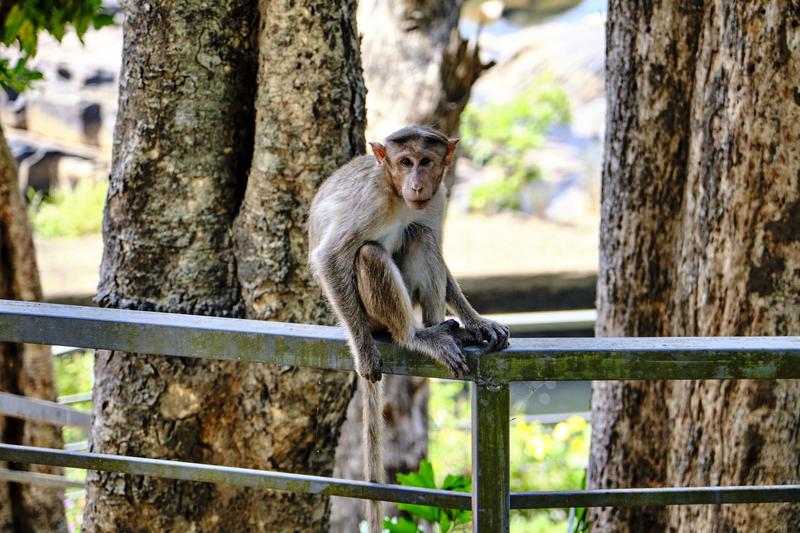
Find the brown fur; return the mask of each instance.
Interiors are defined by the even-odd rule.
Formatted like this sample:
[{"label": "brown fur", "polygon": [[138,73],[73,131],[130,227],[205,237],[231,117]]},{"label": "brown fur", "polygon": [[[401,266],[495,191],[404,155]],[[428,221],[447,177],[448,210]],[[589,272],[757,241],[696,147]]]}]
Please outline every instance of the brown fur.
[{"label": "brown fur", "polygon": [[[486,351],[500,350],[508,345],[508,328],[480,317],[467,301],[445,264],[441,252],[441,234],[446,192],[440,185],[445,169],[451,161],[457,141],[429,128],[413,126],[394,132],[383,143],[370,143],[375,156],[360,156],[339,169],[323,184],[312,203],[309,222],[310,265],[347,334],[356,369],[363,379],[366,480],[383,481],[381,452],[382,404],[378,382],[381,378],[381,358],[370,333],[380,328],[386,328],[399,345],[428,355],[448,368],[455,377],[469,372],[463,347],[466,342],[481,343]],[[383,527],[380,502],[371,502],[369,508],[370,532],[377,533]],[[464,330],[453,320],[444,321],[446,304],[462,319]],[[417,327],[412,314],[415,304],[421,308],[424,327]]]}]

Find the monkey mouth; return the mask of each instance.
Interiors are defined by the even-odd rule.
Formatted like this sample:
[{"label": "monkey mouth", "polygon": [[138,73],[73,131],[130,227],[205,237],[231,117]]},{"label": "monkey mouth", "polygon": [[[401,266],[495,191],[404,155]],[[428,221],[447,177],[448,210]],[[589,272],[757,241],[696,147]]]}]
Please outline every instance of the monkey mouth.
[{"label": "monkey mouth", "polygon": [[422,200],[417,200],[405,199],[406,204],[410,207],[414,209],[419,210],[423,209],[427,206],[430,201],[430,198]]}]

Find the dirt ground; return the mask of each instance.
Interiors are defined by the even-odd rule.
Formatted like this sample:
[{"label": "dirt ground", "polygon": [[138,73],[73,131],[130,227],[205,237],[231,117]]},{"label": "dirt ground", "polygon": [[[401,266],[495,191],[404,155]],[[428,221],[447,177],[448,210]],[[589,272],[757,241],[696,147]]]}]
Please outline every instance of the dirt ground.
[{"label": "dirt ground", "polygon": [[[596,272],[598,257],[597,243],[598,237],[597,221],[590,218],[578,225],[565,225],[533,217],[524,217],[509,215],[479,216],[450,213],[446,221],[444,244],[444,252],[448,264],[457,277],[475,277],[508,274],[532,274],[565,272]],[[98,235],[78,238],[36,239],[36,250],[45,298],[49,300],[94,294],[99,276],[99,267],[102,256],[102,238]]]}]

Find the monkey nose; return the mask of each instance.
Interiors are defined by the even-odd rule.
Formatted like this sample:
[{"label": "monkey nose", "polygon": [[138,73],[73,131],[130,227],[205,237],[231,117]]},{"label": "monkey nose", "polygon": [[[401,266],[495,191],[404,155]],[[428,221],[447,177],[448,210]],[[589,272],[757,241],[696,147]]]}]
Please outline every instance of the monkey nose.
[{"label": "monkey nose", "polygon": [[412,184],[411,187],[412,191],[417,192],[421,192],[423,189],[423,185],[421,184]]}]

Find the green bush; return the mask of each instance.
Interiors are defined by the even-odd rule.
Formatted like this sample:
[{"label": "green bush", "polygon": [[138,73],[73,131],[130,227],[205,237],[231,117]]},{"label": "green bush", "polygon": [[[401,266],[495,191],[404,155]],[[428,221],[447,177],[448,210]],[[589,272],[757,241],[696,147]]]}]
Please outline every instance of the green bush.
[{"label": "green bush", "polygon": [[74,189],[57,189],[49,197],[29,190],[29,216],[36,234],[43,237],[73,237],[100,233],[102,228],[103,210],[108,184],[104,181],[87,180],[79,181]]},{"label": "green bush", "polygon": [[[471,520],[471,510],[445,509],[430,506],[400,503],[396,505],[398,509],[409,514],[412,520],[402,516],[384,519],[384,529],[392,533],[422,533],[426,530],[421,528],[419,522],[423,520],[431,524],[435,524],[437,533],[448,533],[458,531],[466,531],[466,526]],[[447,475],[440,485],[436,484],[433,467],[429,461],[422,459],[418,471],[406,474],[398,474],[397,478],[400,485],[463,492],[469,492],[471,488],[471,480],[469,476]]]},{"label": "green bush", "polygon": [[503,178],[482,184],[474,189],[471,196],[471,208],[477,211],[494,212],[505,210],[520,210],[519,194],[524,185],[539,178],[539,171],[530,160],[530,153],[541,146],[548,130],[555,124],[567,124],[570,120],[570,109],[567,95],[551,76],[541,76],[527,89],[510,102],[482,106],[468,105],[462,116],[460,132],[466,155],[478,164],[500,168]]},{"label": "green bush", "polygon": [[[586,466],[588,461],[590,438],[590,424],[580,417],[573,417],[564,422],[553,425],[547,425],[536,422],[526,422],[521,415],[512,417],[510,437],[510,482],[512,491],[579,490],[584,487]],[[469,475],[471,462],[469,425],[470,417],[470,406],[467,384],[459,382],[432,380],[429,405],[429,458],[435,471],[465,476]],[[562,509],[512,511],[512,530],[521,533],[563,533],[568,523],[568,512]]]}]

